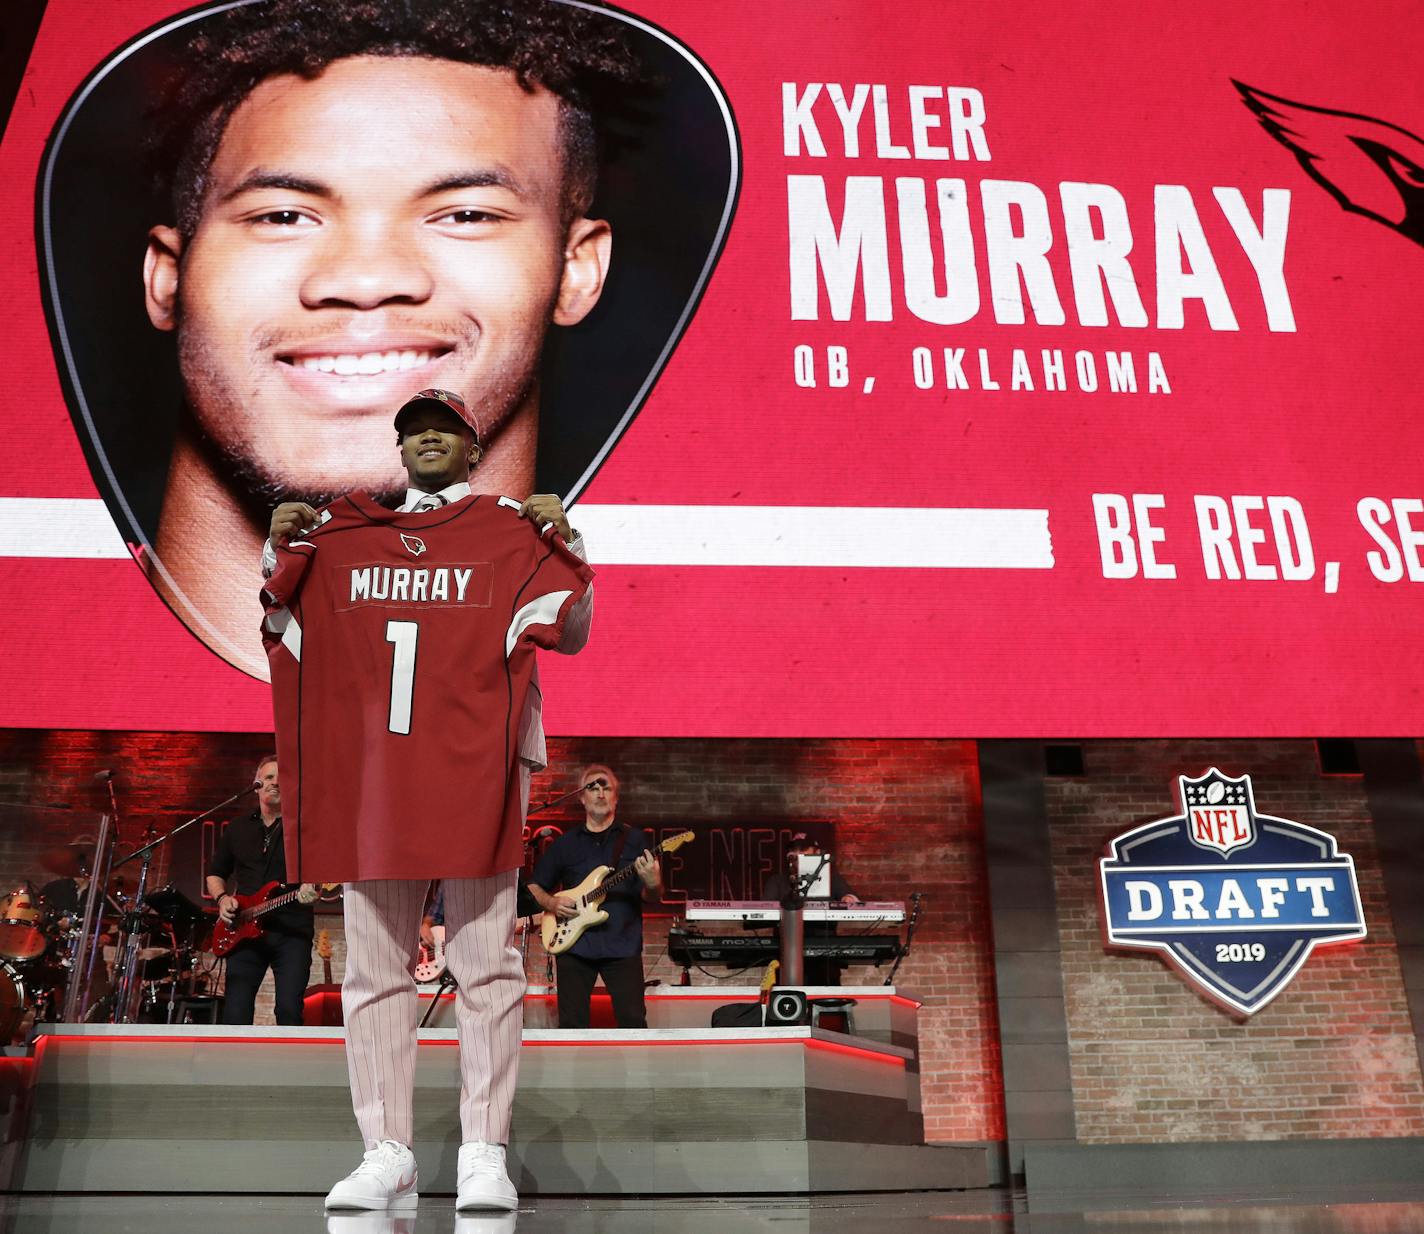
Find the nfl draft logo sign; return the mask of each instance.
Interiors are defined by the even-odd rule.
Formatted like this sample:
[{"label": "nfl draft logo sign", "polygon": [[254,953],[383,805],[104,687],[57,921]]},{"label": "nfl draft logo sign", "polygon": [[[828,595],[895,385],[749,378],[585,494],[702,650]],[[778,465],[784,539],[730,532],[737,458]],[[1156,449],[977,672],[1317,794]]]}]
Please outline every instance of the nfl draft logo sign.
[{"label": "nfl draft logo sign", "polygon": [[1338,851],[1333,836],[1301,823],[1257,813],[1249,774],[1232,779],[1213,767],[1199,778],[1179,777],[1181,814],[1141,825],[1114,839],[1100,865],[1100,885],[1109,944],[1154,951],[1213,1000],[1240,1015],[1252,1015],[1283,990],[1317,946],[1362,939],[1366,932],[1352,858]]}]

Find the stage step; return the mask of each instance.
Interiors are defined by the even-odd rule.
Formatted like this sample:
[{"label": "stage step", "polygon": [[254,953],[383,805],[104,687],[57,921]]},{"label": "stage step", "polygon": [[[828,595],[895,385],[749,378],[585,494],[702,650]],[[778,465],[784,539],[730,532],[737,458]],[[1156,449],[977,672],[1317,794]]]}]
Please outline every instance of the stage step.
[{"label": "stage step", "polygon": [[[525,1030],[510,1156],[522,1194],[739,1193],[964,1188],[988,1184],[985,1149],[925,1146],[911,1050],[807,1026],[745,1029]],[[113,1026],[59,1026],[36,1043],[25,1099],[11,1101],[12,1116],[26,1125],[10,1127],[11,1189],[23,1191],[202,1191],[320,1193],[359,1159],[341,1029]],[[423,1030],[417,1059],[415,1139],[423,1192],[453,1193],[458,1146],[458,1057],[453,1030]]]}]

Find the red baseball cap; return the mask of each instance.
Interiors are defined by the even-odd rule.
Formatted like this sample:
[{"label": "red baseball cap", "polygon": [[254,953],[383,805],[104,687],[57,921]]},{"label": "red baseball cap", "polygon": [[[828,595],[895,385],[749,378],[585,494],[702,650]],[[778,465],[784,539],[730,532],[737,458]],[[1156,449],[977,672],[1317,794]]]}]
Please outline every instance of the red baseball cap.
[{"label": "red baseball cap", "polygon": [[476,445],[480,445],[479,432],[475,419],[460,396],[451,391],[429,388],[419,392],[402,405],[395,415],[394,424],[399,431],[406,415],[423,406],[430,405],[438,405],[454,413],[474,434]]}]

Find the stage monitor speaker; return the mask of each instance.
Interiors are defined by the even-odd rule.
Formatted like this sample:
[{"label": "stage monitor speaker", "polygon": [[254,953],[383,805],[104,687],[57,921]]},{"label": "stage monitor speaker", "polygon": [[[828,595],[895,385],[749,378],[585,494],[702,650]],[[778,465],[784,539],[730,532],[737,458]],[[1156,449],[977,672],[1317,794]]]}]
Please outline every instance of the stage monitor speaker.
[{"label": "stage monitor speaker", "polygon": [[773,988],[767,1003],[765,1021],[765,1025],[802,1025],[810,1023],[810,1010],[807,998],[803,991],[783,988]]}]

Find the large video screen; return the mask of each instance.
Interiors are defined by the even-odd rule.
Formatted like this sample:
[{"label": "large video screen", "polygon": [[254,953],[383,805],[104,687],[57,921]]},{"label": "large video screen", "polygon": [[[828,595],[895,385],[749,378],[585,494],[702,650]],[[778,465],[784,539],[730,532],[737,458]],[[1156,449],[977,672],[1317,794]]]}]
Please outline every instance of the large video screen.
[{"label": "large video screen", "polygon": [[630,12],[568,2],[257,0],[184,9],[163,0],[50,0],[0,148],[4,451],[0,458],[4,726],[261,731],[272,722],[259,627],[260,552],[274,504],[364,490],[393,503],[405,493],[391,415],[417,389],[454,389],[473,408],[488,449],[473,478],[477,492],[560,494],[597,570],[593,639],[581,655],[543,659],[550,729],[587,735],[1385,735],[1419,730],[1424,529],[1418,373],[1424,312],[1424,77],[1399,42],[1418,17],[1407,4],[962,5],[926,0],[739,6],[704,0],[634,0]]}]

